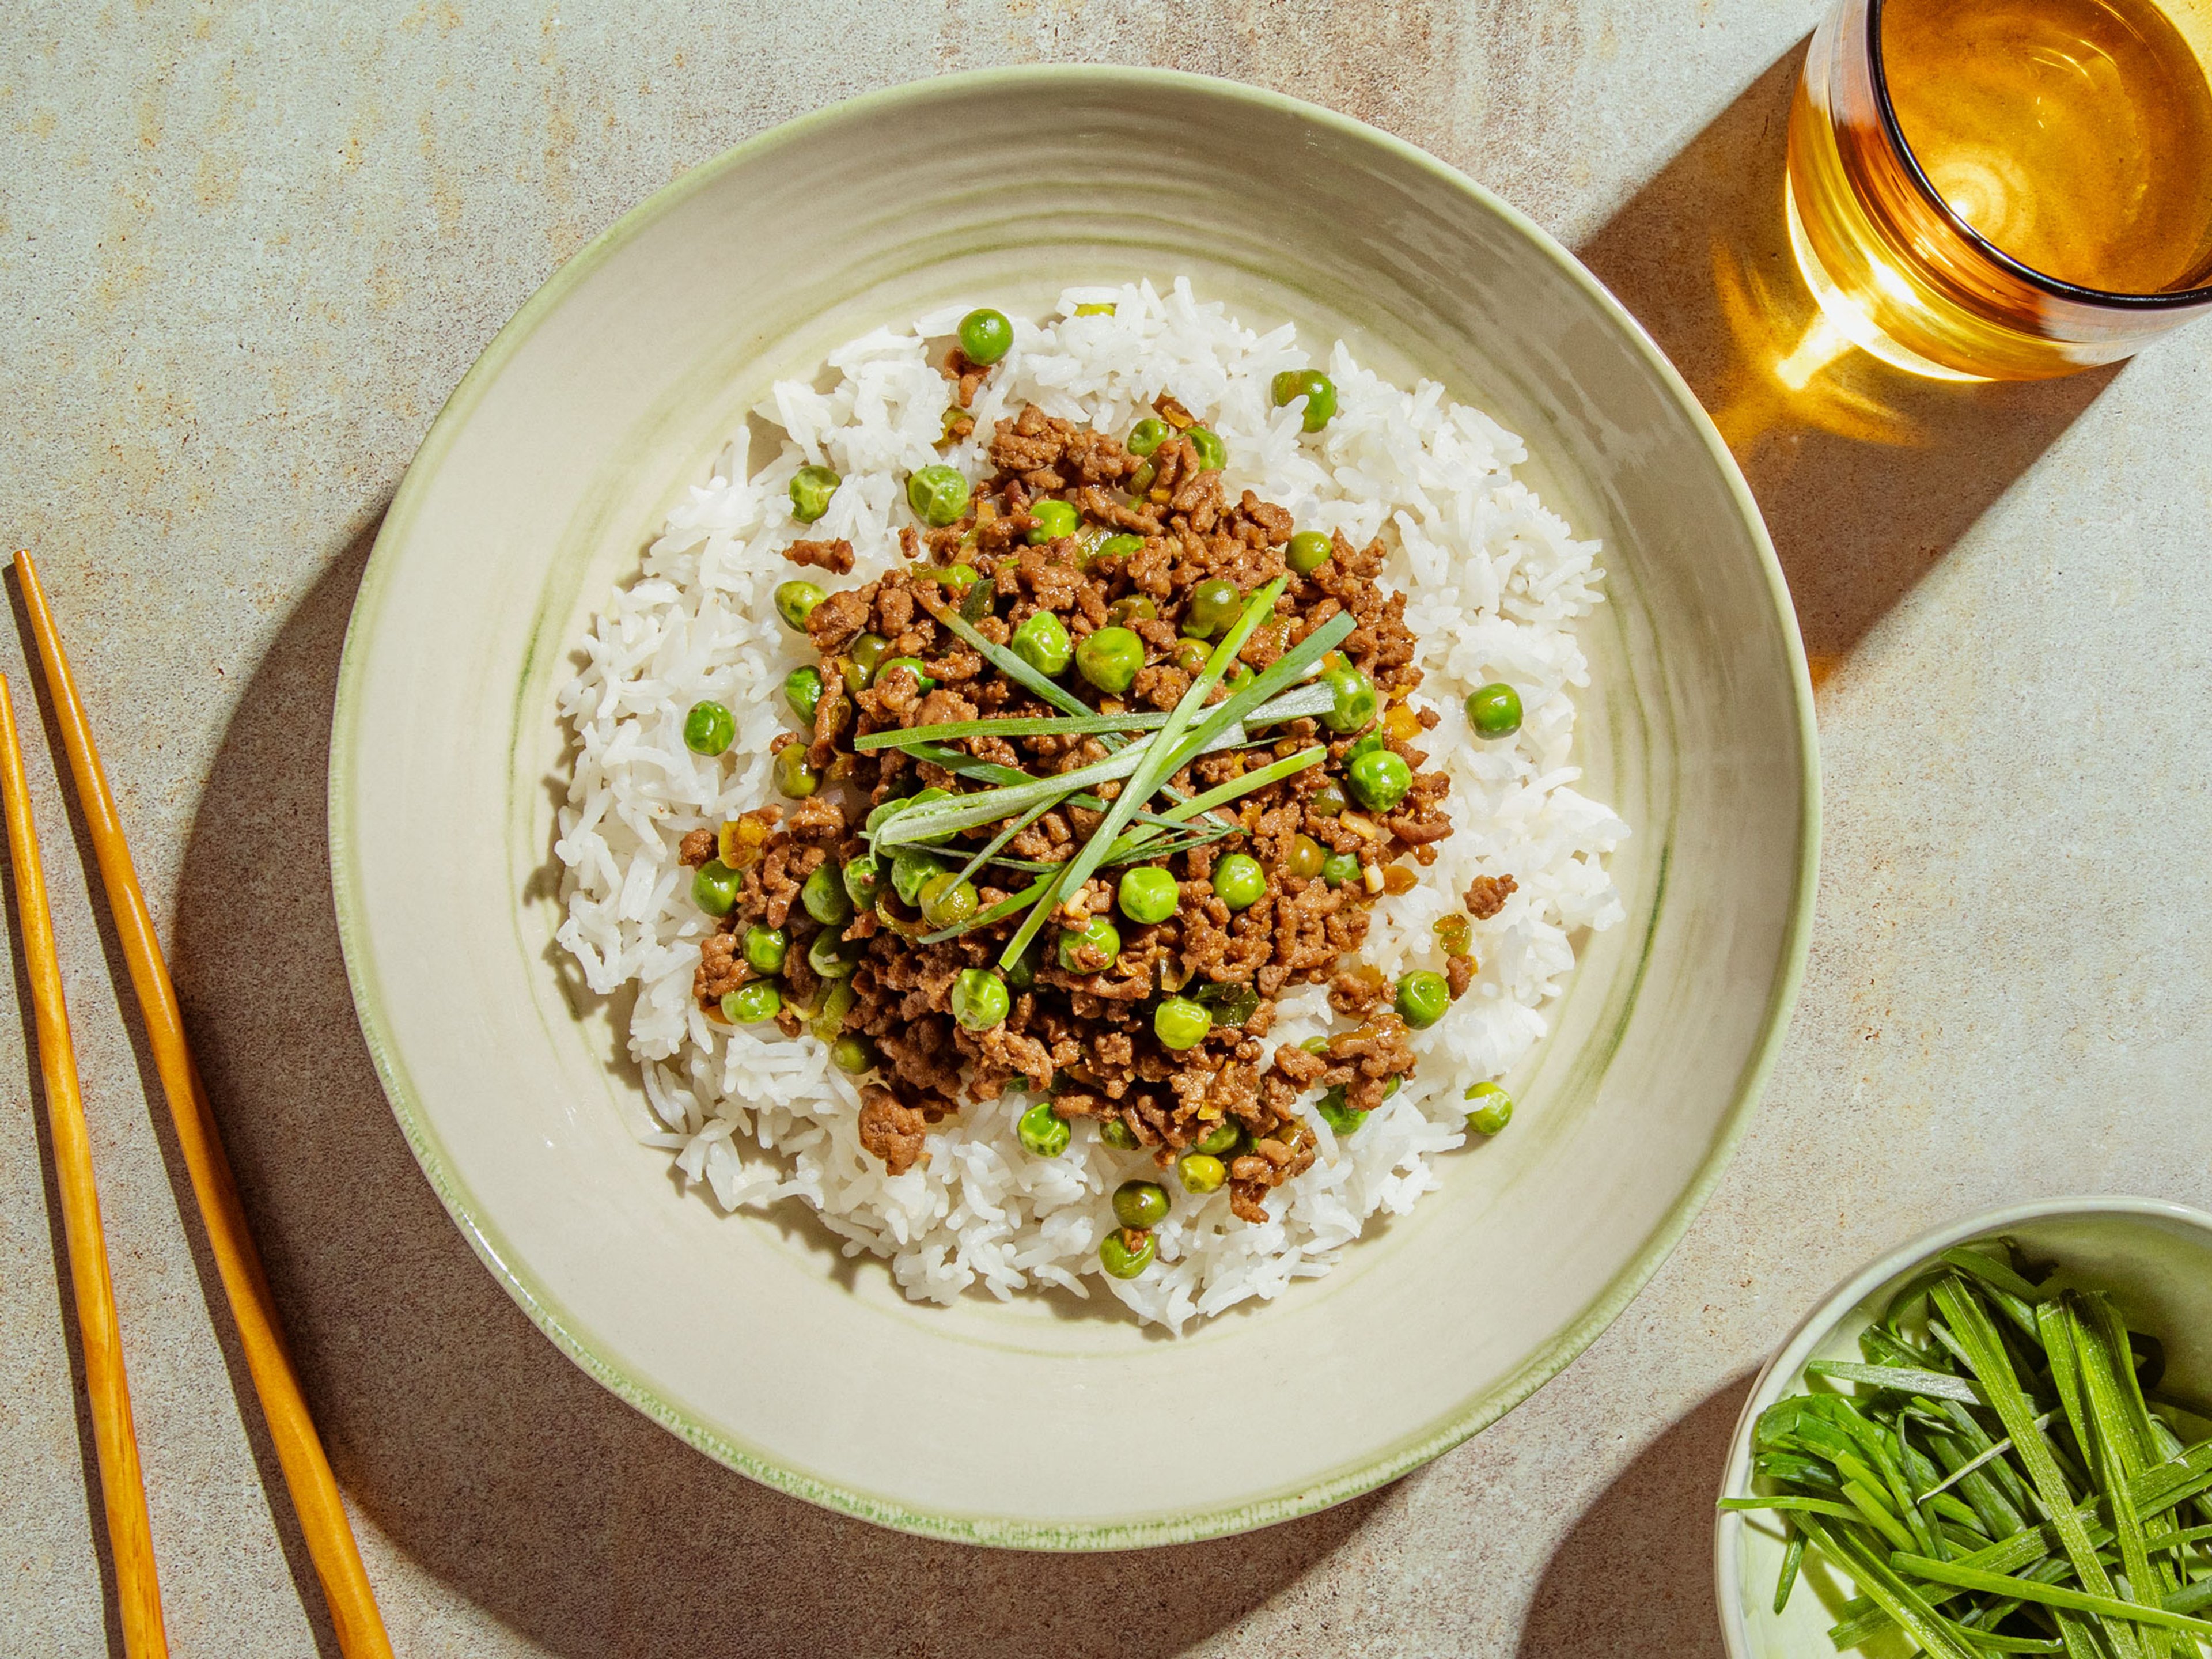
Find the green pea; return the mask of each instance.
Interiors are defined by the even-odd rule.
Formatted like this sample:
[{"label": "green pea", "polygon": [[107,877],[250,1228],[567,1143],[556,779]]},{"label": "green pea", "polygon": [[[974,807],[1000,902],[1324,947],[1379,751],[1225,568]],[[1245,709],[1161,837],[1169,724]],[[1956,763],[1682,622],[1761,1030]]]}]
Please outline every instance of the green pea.
[{"label": "green pea", "polygon": [[1333,550],[1333,539],[1328,534],[1316,531],[1306,531],[1294,533],[1290,540],[1286,560],[1292,570],[1301,574],[1310,574],[1331,558]]},{"label": "green pea", "polygon": [[1082,930],[1061,929],[1059,937],[1059,961],[1061,969],[1069,972],[1098,971],[1080,966],[1076,957],[1086,946],[1109,962],[1120,955],[1121,943],[1118,930],[1105,915],[1091,915]]},{"label": "green pea", "polygon": [[960,1024],[971,1030],[984,1030],[1003,1023],[1010,1009],[1010,997],[1006,984],[1000,975],[986,969],[963,969],[956,980],[950,995],[951,1010]]},{"label": "green pea", "polygon": [[1073,648],[1064,624],[1054,612],[1041,610],[1024,620],[1014,631],[1009,644],[1016,654],[1042,673],[1049,676],[1064,672],[1072,658]]},{"label": "green pea", "polygon": [[947,871],[927,882],[920,891],[920,908],[925,919],[934,929],[957,926],[974,914],[979,902],[973,883],[960,878],[957,872]]},{"label": "green pea", "polygon": [[1071,503],[1056,499],[1047,499],[1032,502],[1028,510],[1033,523],[1024,536],[1030,544],[1042,544],[1053,540],[1074,535],[1079,521],[1078,511]]},{"label": "green pea", "polygon": [[1294,837],[1286,863],[1290,873],[1302,879],[1310,880],[1322,874],[1326,860],[1324,849],[1312,837],[1301,834]]},{"label": "green pea", "polygon": [[1035,1155],[1046,1158],[1056,1158],[1067,1149],[1073,1133],[1066,1120],[1056,1113],[1049,1101],[1039,1101],[1027,1109],[1018,1120],[1018,1133],[1024,1147]]},{"label": "green pea", "polygon": [[1369,1115],[1366,1111],[1351,1109],[1345,1103],[1345,1092],[1340,1085],[1325,1092],[1316,1105],[1316,1113],[1336,1135],[1344,1136],[1357,1133],[1364,1125]]},{"label": "green pea", "polygon": [[1082,677],[1103,692],[1116,696],[1128,691],[1144,663],[1145,647],[1138,635],[1125,627],[1110,626],[1089,634],[1074,650],[1076,665]]},{"label": "green pea", "polygon": [[877,901],[880,885],[881,867],[876,857],[869,854],[863,854],[844,864],[842,878],[848,896],[857,909],[872,909]]},{"label": "green pea", "polygon": [[1121,1183],[1111,1198],[1114,1214],[1125,1228],[1148,1229],[1161,1224],[1170,1212],[1170,1198],[1164,1188],[1155,1182],[1133,1180]]},{"label": "green pea", "polygon": [[1205,641],[1191,637],[1183,637],[1178,641],[1171,659],[1175,665],[1187,674],[1194,677],[1204,670],[1212,653]]},{"label": "green pea", "polygon": [[1450,995],[1445,977],[1430,970],[1412,970],[1401,975],[1397,984],[1395,1005],[1398,1012],[1410,1028],[1423,1029],[1434,1024],[1449,1007]]},{"label": "green pea", "polygon": [[1117,1115],[1104,1119],[1100,1122],[1099,1133],[1101,1140],[1117,1150],[1133,1151],[1140,1146],[1139,1140],[1123,1118]]},{"label": "green pea", "polygon": [[1346,661],[1325,671],[1321,681],[1332,691],[1333,705],[1319,717],[1323,726],[1340,734],[1358,731],[1375,720],[1378,701],[1373,680]]},{"label": "green pea", "polygon": [[1348,769],[1351,764],[1367,754],[1387,747],[1387,739],[1380,731],[1370,731],[1354,739],[1347,748],[1342,758],[1343,763]]},{"label": "green pea", "polygon": [[793,631],[805,633],[811,614],[826,596],[819,586],[803,579],[795,579],[781,583],[774,592],[774,603],[780,617]]},{"label": "green pea", "polygon": [[1212,882],[1216,896],[1232,912],[1243,911],[1258,901],[1267,890],[1265,873],[1257,860],[1247,854],[1229,854],[1215,866]]},{"label": "green pea", "polygon": [[782,690],[787,704],[802,724],[811,727],[823,691],[823,681],[819,670],[812,666],[802,666],[793,670],[786,677]]},{"label": "green pea", "polygon": [[1317,370],[1310,368],[1303,370],[1285,370],[1274,375],[1272,384],[1273,400],[1276,407],[1285,407],[1303,395],[1307,400],[1303,418],[1303,429],[1310,434],[1322,429],[1337,410],[1336,392],[1330,377]]},{"label": "green pea", "polygon": [[1224,578],[1211,578],[1196,585],[1182,623],[1182,632],[1195,637],[1211,638],[1235,622],[1243,608],[1243,597],[1234,583]]},{"label": "green pea", "polygon": [[1126,558],[1142,550],[1143,538],[1133,533],[1123,532],[1107,537],[1093,550],[1093,561],[1116,560]]},{"label": "green pea", "polygon": [[1236,1122],[1225,1120],[1212,1127],[1194,1144],[1196,1152],[1218,1158],[1234,1150],[1243,1139],[1243,1132]]},{"label": "green pea", "polygon": [[1218,436],[1208,428],[1194,425],[1184,433],[1196,452],[1200,471],[1218,471],[1225,466],[1226,457],[1225,447]]},{"label": "green pea", "polygon": [[1183,1156],[1177,1163],[1177,1176],[1185,1190],[1192,1194],[1203,1195],[1218,1191],[1225,1182],[1228,1171],[1218,1158],[1201,1152],[1193,1152]]},{"label": "green pea", "polygon": [[1476,732],[1487,739],[1511,736],[1519,730],[1522,718],[1522,703],[1518,693],[1510,684],[1493,683],[1477,689],[1468,696],[1466,708],[1468,720]]},{"label": "green pea", "polygon": [[835,928],[826,928],[814,936],[807,952],[808,965],[821,979],[839,980],[851,976],[866,949],[866,940],[844,940]]},{"label": "green pea", "polygon": [[819,772],[807,759],[807,744],[795,741],[777,752],[771,765],[775,787],[781,793],[793,799],[808,798],[817,790],[821,780]]},{"label": "green pea", "polygon": [[1125,446],[1130,453],[1141,459],[1150,457],[1170,434],[1171,429],[1164,421],[1155,417],[1146,417],[1138,422],[1133,428]]},{"label": "green pea", "polygon": [[745,962],[757,972],[765,976],[781,972],[787,953],[789,939],[783,929],[773,929],[756,925],[748,928],[743,938],[742,949]]},{"label": "green pea", "polygon": [[800,901],[808,915],[826,927],[842,927],[852,919],[853,905],[842,878],[842,872],[833,861],[826,860],[811,871],[802,885]]},{"label": "green pea", "polygon": [[980,578],[981,573],[970,563],[957,562],[945,567],[933,568],[927,574],[956,596],[964,594]]},{"label": "green pea", "polygon": [[1351,764],[1347,781],[1354,795],[1371,811],[1386,811],[1401,800],[1412,786],[1412,772],[1406,760],[1386,748],[1362,755]]},{"label": "green pea", "polygon": [[894,855],[892,866],[892,884],[898,898],[908,906],[916,905],[927,884],[948,872],[933,857],[915,848],[900,848]]},{"label": "green pea", "polygon": [[1249,665],[1241,661],[1235,661],[1223,676],[1222,684],[1232,692],[1240,691],[1256,677]]},{"label": "green pea", "polygon": [[793,519],[803,524],[813,524],[823,516],[842,482],[841,475],[827,466],[810,465],[799,468],[787,486]]},{"label": "green pea", "polygon": [[1010,321],[1002,313],[986,307],[971,311],[959,322],[957,332],[962,352],[975,365],[988,367],[1002,360],[1013,344],[1013,329]]},{"label": "green pea", "polygon": [[876,672],[890,646],[890,642],[884,636],[873,633],[866,633],[858,637],[848,648],[844,679],[848,692],[856,695],[872,684]]},{"label": "green pea", "polygon": [[909,476],[906,488],[907,501],[916,516],[933,526],[942,527],[955,524],[967,511],[970,498],[970,486],[965,477],[953,467],[939,462],[922,467]]},{"label": "green pea", "polygon": [[1151,597],[1136,593],[1116,599],[1109,606],[1109,622],[1116,625],[1125,625],[1133,621],[1142,620],[1148,621],[1157,619],[1157,608]]},{"label": "green pea", "polygon": [[809,1030],[817,1040],[832,1044],[837,1042],[842,1031],[844,1019],[857,1002],[857,994],[849,984],[839,981],[830,986],[809,1025]]},{"label": "green pea", "polygon": [[1179,906],[1179,889],[1170,872],[1155,866],[1138,866],[1126,872],[1119,883],[1118,904],[1123,914],[1134,921],[1145,924],[1162,923],[1175,914]]},{"label": "green pea", "polygon": [[1140,1276],[1151,1265],[1157,1253],[1156,1241],[1148,1231],[1110,1231],[1101,1243],[1098,1252],[1106,1272],[1115,1277],[1128,1280]]},{"label": "green pea", "polygon": [[692,706],[686,716],[683,730],[686,746],[695,752],[708,757],[717,757],[728,749],[735,736],[734,719],[730,711],[718,702],[703,701]]},{"label": "green pea", "polygon": [[873,1069],[878,1061],[873,1044],[863,1034],[848,1033],[840,1036],[831,1043],[830,1054],[831,1062],[848,1074],[857,1075]]},{"label": "green pea", "polygon": [[1155,1034],[1164,1047],[1177,1051],[1190,1049],[1204,1040],[1212,1027],[1212,1016],[1205,1006],[1191,1000],[1178,996],[1164,999],[1156,1008],[1154,1018]]},{"label": "green pea", "polygon": [[902,656],[885,659],[879,664],[874,678],[878,684],[893,670],[902,668],[911,671],[917,681],[919,690],[925,693],[935,688],[938,683],[926,672],[920,659],[911,657]]},{"label": "green pea", "polygon": [[1510,1094],[1494,1082],[1481,1082],[1470,1086],[1463,1097],[1468,1102],[1479,1103],[1466,1116],[1467,1127],[1470,1132],[1486,1136],[1496,1136],[1510,1122],[1515,1105]]},{"label": "green pea", "polygon": [[695,872],[691,890],[694,902],[703,912],[718,917],[727,915],[734,907],[743,887],[742,874],[718,860],[710,860]]},{"label": "green pea", "polygon": [[1338,817],[1346,810],[1347,803],[1342,791],[1334,781],[1322,784],[1307,800],[1307,809],[1320,817],[1330,818]]},{"label": "green pea", "polygon": [[1322,872],[1324,880],[1330,888],[1340,888],[1346,883],[1360,879],[1362,872],[1360,861],[1355,854],[1346,853],[1333,853],[1324,860]]},{"label": "green pea", "polygon": [[1013,963],[1004,968],[1003,974],[1010,990],[1018,993],[1027,991],[1034,986],[1036,971],[1041,962],[1045,947],[1042,937],[1033,937]]},{"label": "green pea", "polygon": [[721,1010],[726,1018],[734,1024],[750,1024],[770,1019],[781,1011],[782,1000],[779,988],[771,981],[764,979],[750,981],[725,994],[721,1000]]}]

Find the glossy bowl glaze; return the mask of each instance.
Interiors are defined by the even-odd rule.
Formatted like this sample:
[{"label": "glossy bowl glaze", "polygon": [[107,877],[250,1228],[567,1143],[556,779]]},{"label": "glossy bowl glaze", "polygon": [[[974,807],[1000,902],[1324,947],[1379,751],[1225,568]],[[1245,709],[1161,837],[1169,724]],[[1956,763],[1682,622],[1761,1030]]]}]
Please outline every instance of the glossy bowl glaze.
[{"label": "glossy bowl glaze", "polygon": [[[1914,1274],[1944,1250],[1970,1241],[2002,1237],[2014,1241],[2033,1261],[2055,1265],[2069,1285],[2111,1293],[2132,1328],[2160,1336],[2166,1353],[2165,1391],[2212,1415],[2212,1215],[2160,1200],[2108,1196],[2056,1199],[2009,1206],[1966,1218],[1901,1246],[1852,1275],[1807,1317],[1765,1368],[1740,1416],[1719,1496],[1732,1498],[1751,1493],[1752,1435],[1759,1414],[1778,1400],[1805,1390],[1804,1365],[1816,1359],[1861,1361],[1858,1338]],[[1716,1525],[1716,1586],[1725,1642],[1731,1659],[1834,1659],[1827,1632],[1850,1590],[1850,1577],[1814,1565],[1811,1557],[1784,1613],[1775,1614],[1771,1602],[1784,1547],[1767,1516],[1721,1511]]]},{"label": "glossy bowl glaze", "polygon": [[[1815,863],[1817,769],[1805,667],[1780,574],[1742,479],[1679,376],[1593,277],[1527,221],[1434,159],[1340,116],[1233,85],[1157,71],[1028,68],[926,82],[844,104],[768,133],[673,183],[566,264],[502,331],[441,414],[388,514],[356,605],[335,720],[331,799],[337,906],[362,1024],[406,1136],[459,1225],[534,1321],[605,1384],[714,1457],[787,1492],[896,1527],[974,1541],[1054,1548],[1116,1547],[1228,1533],[1322,1507],[1401,1474],[1487,1424],[1564,1366],[1623,1307],[1683,1231],[1750,1115],[1800,975]],[[1523,1105],[1509,1134],[1443,1162],[1442,1190],[1361,1243],[1334,1274],[1170,1339],[1063,1297],[911,1305],[875,1262],[848,1261],[798,1207],[732,1218],[673,1188],[665,1155],[632,1143],[644,1105],[619,1041],[624,1012],[588,997],[551,941],[559,917],[550,848],[567,746],[553,701],[586,619],[775,377],[813,374],[826,350],[871,326],[975,295],[1011,311],[1045,306],[1070,281],[1181,275],[1255,324],[1294,319],[1319,347],[1340,337],[1382,373],[1437,379],[1527,437],[1532,478],[1582,533],[1604,538],[1611,601],[1584,631],[1595,678],[1581,721],[1587,787],[1636,828],[1613,865],[1630,919],[1590,942],[1549,1040],[1511,1081]]]}]

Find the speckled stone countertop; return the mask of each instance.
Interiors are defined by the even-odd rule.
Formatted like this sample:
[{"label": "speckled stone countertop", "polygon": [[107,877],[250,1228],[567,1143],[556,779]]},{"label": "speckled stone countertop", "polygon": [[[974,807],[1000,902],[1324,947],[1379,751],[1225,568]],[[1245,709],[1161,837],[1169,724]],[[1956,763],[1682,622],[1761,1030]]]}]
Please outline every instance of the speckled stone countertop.
[{"label": "speckled stone countertop", "polygon": [[[1806,325],[1778,228],[1783,114],[1814,0],[814,0],[579,5],[17,4],[0,14],[0,540],[38,551],[100,736],[253,1220],[399,1652],[413,1655],[1493,1655],[1716,1654],[1709,1510],[1728,1431],[1764,1353],[1832,1282],[1887,1245],[1978,1206],[2077,1189],[2212,1200],[2212,625],[2211,331],[2172,337],[2122,370],[2035,387],[1932,388],[1847,359],[1793,390],[1771,372]],[[397,1133],[356,1032],[331,918],[322,825],[329,710],[344,623],[380,514],[439,404],[501,323],[562,258],[659,184],[757,130],[854,92],[947,70],[1048,58],[1150,63],[1237,77],[1319,100],[1429,148],[1529,211],[1585,257],[1676,358],[1746,463],[1787,566],[1818,680],[1828,832],[1809,975],[1762,1113],[1711,1205],[1642,1297],[1564,1376],[1477,1440],[1379,1493],[1260,1534],[1139,1555],[1045,1560],[913,1540],[805,1507],[716,1468],[599,1389],[528,1325],[449,1225]],[[174,1650],[180,1656],[336,1656],[228,1328],[171,1138],[42,726],[31,746]],[[15,953],[0,1052],[0,1654],[117,1654],[42,1127]],[[27,690],[16,631],[0,628],[0,670]]]}]

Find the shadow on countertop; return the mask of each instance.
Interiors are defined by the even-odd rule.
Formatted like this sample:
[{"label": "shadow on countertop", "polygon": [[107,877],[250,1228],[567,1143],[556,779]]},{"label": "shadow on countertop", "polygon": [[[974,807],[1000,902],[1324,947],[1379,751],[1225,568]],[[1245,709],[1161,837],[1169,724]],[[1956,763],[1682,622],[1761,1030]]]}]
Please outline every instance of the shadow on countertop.
[{"label": "shadow on countertop", "polygon": [[1787,120],[1804,49],[1802,43],[1767,69],[1576,251],[1664,349],[1701,400],[1736,457],[1765,515],[1787,578],[1817,685],[2069,428],[2120,372],[2118,365],[2043,382],[1946,383],[1896,370],[1826,332],[1790,249],[1784,204]]},{"label": "shadow on countertop", "polygon": [[1723,1654],[1713,1588],[1714,1504],[1735,1425],[1754,1380],[1748,1373],[1729,1382],[1662,1432],[1578,1518],[1542,1572],[1524,1623],[1516,1659],[1586,1659],[1597,1655],[1666,1655],[1670,1659],[1698,1659]]},{"label": "shadow on countertop", "polygon": [[[186,848],[173,963],[191,1034],[319,1425],[346,1492],[400,1549],[471,1602],[565,1659],[622,1655],[1021,1654],[1140,1656],[1177,1652],[1237,1620],[1332,1553],[1373,1513],[1378,1496],[1236,1539],[1133,1553],[1038,1559],[903,1536],[783,1497],[714,1464],[604,1390],[542,1337],[477,1261],[421,1175],[389,1109],[356,1022],[332,912],[325,827],[328,735],[343,633],[374,529],[347,548],[291,617],[253,675],[223,741]],[[336,1656],[273,1461],[262,1457],[264,1482],[327,1655]]]}]

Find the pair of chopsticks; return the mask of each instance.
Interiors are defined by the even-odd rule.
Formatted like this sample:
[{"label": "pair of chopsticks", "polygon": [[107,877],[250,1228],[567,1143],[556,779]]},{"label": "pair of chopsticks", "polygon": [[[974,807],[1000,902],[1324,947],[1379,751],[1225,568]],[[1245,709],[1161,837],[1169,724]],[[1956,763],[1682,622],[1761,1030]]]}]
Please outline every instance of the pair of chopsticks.
[{"label": "pair of chopsticks", "polygon": [[[189,1177],[270,1437],[345,1659],[390,1659],[392,1652],[330,1465],[301,1392],[204,1088],[187,1045],[179,1007],[76,689],[30,556],[19,550],[14,562],[80,801]],[[40,1069],[45,1087],[125,1651],[129,1659],[162,1659],[167,1650],[147,1507],[81,1095],[14,708],[5,678],[0,676],[0,793],[33,998]]]}]

